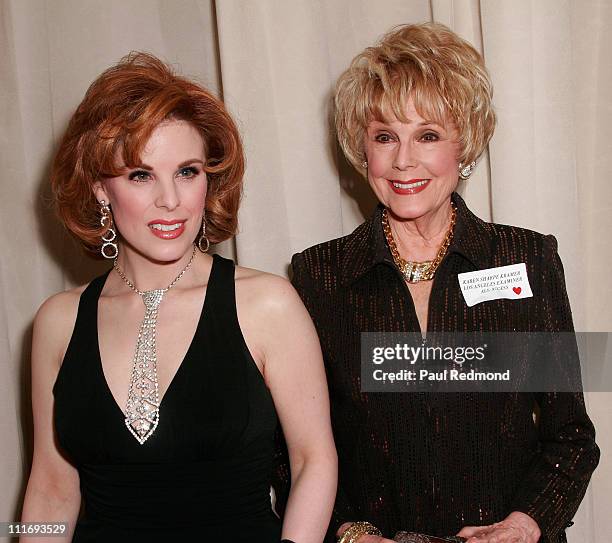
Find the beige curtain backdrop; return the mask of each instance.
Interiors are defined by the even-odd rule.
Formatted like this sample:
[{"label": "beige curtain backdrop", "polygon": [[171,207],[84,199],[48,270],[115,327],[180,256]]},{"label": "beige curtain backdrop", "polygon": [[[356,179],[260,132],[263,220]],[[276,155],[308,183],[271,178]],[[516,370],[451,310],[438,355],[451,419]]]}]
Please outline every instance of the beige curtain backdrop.
[{"label": "beige curtain backdrop", "polygon": [[[448,25],[483,51],[494,81],[498,129],[473,178],[461,190],[473,210],[484,219],[528,227],[557,236],[578,331],[612,331],[612,290],[610,286],[612,215],[611,156],[612,126],[612,71],[608,53],[612,50],[612,3],[608,0],[41,0],[0,0],[0,381],[0,453],[3,460],[0,476],[0,521],[18,520],[32,449],[29,385],[29,348],[32,319],[39,304],[52,293],[89,280],[103,268],[83,257],[49,212],[47,174],[53,151],[70,115],[94,77],[131,50],[146,50],[162,57],[224,97],[243,134],[248,164],[238,236],[218,249],[244,265],[286,275],[291,254],[318,242],[349,233],[369,214],[375,203],[365,183],[351,170],[338,151],[328,119],[332,84],[354,55],[396,24],[435,20]],[[612,531],[612,459],[612,394],[592,393],[586,395],[603,458],[568,536],[572,543],[605,542]]]}]

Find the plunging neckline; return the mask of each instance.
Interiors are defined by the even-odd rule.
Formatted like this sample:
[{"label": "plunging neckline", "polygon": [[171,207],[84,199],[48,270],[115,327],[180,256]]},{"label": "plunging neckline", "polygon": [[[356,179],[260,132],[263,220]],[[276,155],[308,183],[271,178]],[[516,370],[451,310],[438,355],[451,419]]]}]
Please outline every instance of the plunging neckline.
[{"label": "plunging neckline", "polygon": [[[207,285],[205,289],[204,297],[195,330],[184,356],[171,379],[159,403],[159,410],[161,414],[163,404],[166,398],[171,391],[175,382],[180,375],[182,369],[185,365],[187,359],[194,347],[194,343],[199,332],[207,307],[207,302],[209,298],[209,291],[212,283],[213,275],[217,261],[216,255],[213,255],[213,259]],[[99,375],[104,384],[105,390],[116,410],[120,412],[123,419],[126,419],[126,414],[120,406],[115,397],[108,383],[102,362],[102,357],[100,348],[99,329],[98,316],[99,318],[99,304],[100,296],[99,294],[96,303],[95,328],[95,350],[97,357],[97,366],[99,370]],[[100,292],[100,295],[106,283],[106,279]]]}]

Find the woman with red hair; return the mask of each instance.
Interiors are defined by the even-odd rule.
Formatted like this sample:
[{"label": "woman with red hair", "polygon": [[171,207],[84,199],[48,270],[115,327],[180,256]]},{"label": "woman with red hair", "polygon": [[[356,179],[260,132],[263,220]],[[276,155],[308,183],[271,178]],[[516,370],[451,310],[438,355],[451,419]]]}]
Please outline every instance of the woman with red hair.
[{"label": "woman with red hair", "polygon": [[[21,521],[69,522],[68,541],[189,541],[278,542],[282,536],[302,543],[321,541],[329,520],[336,487],[336,456],[330,426],[327,390],[320,350],[313,325],[297,294],[284,278],[236,266],[230,260],[206,254],[210,245],[232,237],[236,230],[244,167],[240,135],[222,103],[200,86],[176,74],[154,56],[140,53],[128,56],[94,81],[70,122],[53,163],[51,180],[59,217],[87,250],[113,261],[111,269],[88,285],[52,296],[41,307],[35,319],[32,358],[32,389],[34,420],[34,457]],[[279,419],[287,439],[293,483],[283,525],[272,512],[269,495],[276,427]]]}]

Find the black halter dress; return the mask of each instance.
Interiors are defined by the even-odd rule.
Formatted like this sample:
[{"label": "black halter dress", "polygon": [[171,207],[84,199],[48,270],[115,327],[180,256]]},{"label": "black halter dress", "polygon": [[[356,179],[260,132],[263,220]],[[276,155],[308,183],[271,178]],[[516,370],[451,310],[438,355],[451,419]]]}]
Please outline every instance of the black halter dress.
[{"label": "black halter dress", "polygon": [[58,442],[79,471],[84,509],[75,529],[73,542],[104,542],[129,540],[133,542],[216,541],[275,543],[280,540],[280,522],[271,509],[269,490],[274,451],[274,435],[278,421],[270,393],[245,343],[236,314],[233,261],[215,256],[199,323],[187,353],[162,400],[159,425],[149,439],[141,446],[125,426],[123,413],[114,399],[103,374],[97,335],[97,303],[108,273],[94,280],[81,295],[74,331],[53,389],[55,400],[54,419]]}]

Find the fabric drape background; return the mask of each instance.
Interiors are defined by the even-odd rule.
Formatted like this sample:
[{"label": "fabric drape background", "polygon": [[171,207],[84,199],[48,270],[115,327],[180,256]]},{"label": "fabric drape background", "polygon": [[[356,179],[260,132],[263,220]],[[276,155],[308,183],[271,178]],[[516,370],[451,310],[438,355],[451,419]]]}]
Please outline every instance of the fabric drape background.
[{"label": "fabric drape background", "polygon": [[[52,293],[88,281],[105,266],[81,255],[76,244],[65,235],[49,208],[48,171],[53,152],[68,119],[94,77],[131,50],[147,50],[163,58],[224,97],[243,134],[248,165],[238,236],[217,249],[244,265],[286,275],[291,254],[313,244],[349,233],[369,214],[375,203],[365,182],[343,161],[329,123],[329,104],[334,81],[354,55],[396,24],[435,20],[447,24],[483,52],[495,86],[495,103],[499,119],[496,133],[473,178],[460,189],[471,209],[483,219],[527,227],[557,236],[578,331],[612,331],[612,290],[609,285],[612,196],[610,143],[612,139],[612,63],[612,2],[605,0],[201,0],[0,0],[0,387],[1,521],[18,520],[32,451],[29,376],[31,324],[38,305]],[[612,458],[612,394],[600,392],[586,394],[603,458],[568,536],[572,543],[605,542],[612,531]]]}]

